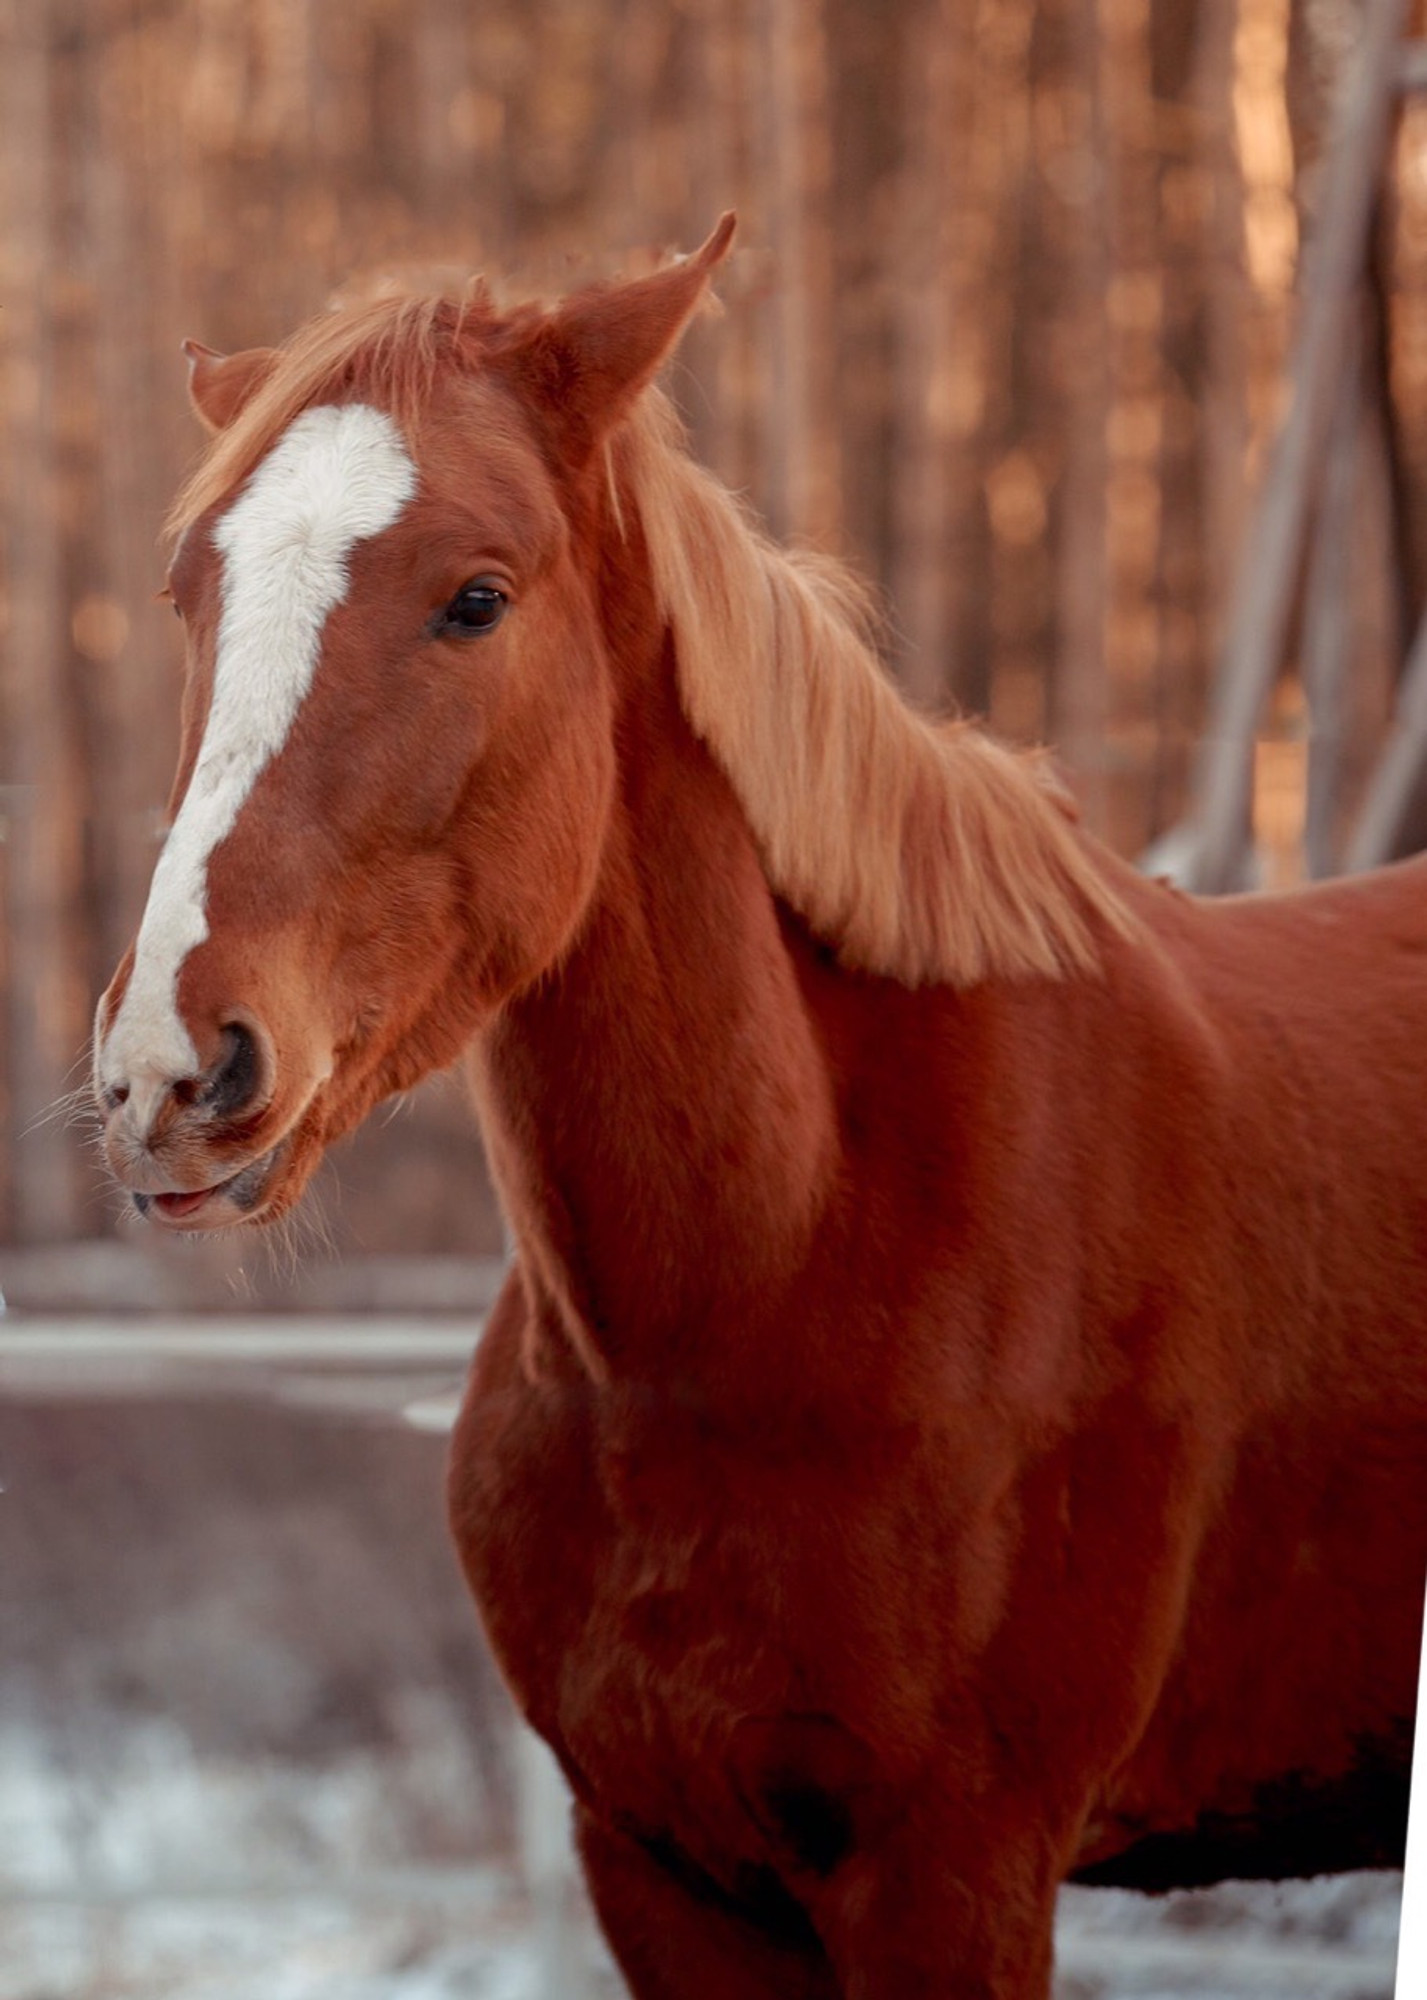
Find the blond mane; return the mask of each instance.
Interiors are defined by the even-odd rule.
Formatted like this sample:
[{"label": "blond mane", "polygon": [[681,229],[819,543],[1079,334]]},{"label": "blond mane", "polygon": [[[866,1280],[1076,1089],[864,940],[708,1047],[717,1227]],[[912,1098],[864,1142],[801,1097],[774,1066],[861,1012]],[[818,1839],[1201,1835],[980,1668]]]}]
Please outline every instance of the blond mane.
[{"label": "blond mane", "polygon": [[671,624],[685,712],[734,786],[758,841],[769,882],[850,965],[914,984],[941,982],[966,987],[990,978],[1056,977],[1098,968],[1097,931],[1128,932],[1131,923],[1037,757],[1010,751],[967,722],[934,723],[914,713],[889,681],[870,643],[866,592],[838,565],[777,547],[722,485],[689,457],[668,403],[652,393],[620,434],[615,455],[619,476],[638,509],[659,601]]},{"label": "blond mane", "polygon": [[[718,480],[692,461],[669,403],[653,390],[617,434],[610,452],[615,504],[638,510],[660,604],[672,627],[681,697],[692,724],[731,781],[750,822],[770,883],[851,966],[915,984],[1063,976],[1097,969],[1099,935],[1132,926],[1038,759],[1010,751],[967,723],[934,724],[913,712],[889,681],[871,645],[865,594],[840,567],[777,547]],[[176,501],[167,525],[178,533],[246,477],[303,408],[341,394],[368,394],[409,424],[443,366],[472,367],[540,321],[538,306],[498,314],[483,290],[460,297],[389,295],[332,313],[299,329],[236,421],[219,435]]]}]

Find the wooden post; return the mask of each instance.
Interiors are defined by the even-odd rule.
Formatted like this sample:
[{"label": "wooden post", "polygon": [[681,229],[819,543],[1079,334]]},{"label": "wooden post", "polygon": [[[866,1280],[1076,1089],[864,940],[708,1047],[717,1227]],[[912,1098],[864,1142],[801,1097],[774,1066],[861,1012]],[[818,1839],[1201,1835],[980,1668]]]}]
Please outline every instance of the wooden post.
[{"label": "wooden post", "polygon": [[1342,87],[1324,165],[1326,192],[1315,245],[1308,257],[1287,418],[1277,439],[1238,575],[1195,788],[1199,802],[1185,878],[1189,887],[1211,893],[1240,885],[1251,843],[1253,745],[1259,719],[1283,659],[1309,515],[1318,489],[1390,123],[1399,84],[1400,50],[1409,0],[1369,0],[1353,65]]},{"label": "wooden post", "polygon": [[1349,873],[1371,868],[1411,850],[1427,832],[1427,690],[1427,619],[1425,615],[1409,654],[1400,686],[1396,712],[1347,850],[1344,864]]},{"label": "wooden post", "polygon": [[1352,521],[1356,494],[1363,356],[1361,325],[1350,327],[1310,557],[1304,600],[1302,673],[1310,720],[1303,853],[1309,877],[1320,878],[1334,873],[1336,816],[1341,790],[1344,676],[1352,637]]}]

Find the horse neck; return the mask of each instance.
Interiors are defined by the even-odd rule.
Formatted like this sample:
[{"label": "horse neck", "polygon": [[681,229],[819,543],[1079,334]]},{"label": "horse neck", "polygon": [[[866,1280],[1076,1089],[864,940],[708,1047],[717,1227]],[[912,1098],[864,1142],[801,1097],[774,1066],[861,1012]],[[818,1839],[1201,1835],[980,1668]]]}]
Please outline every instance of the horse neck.
[{"label": "horse neck", "polygon": [[760,1319],[804,1260],[834,1178],[836,1121],[830,1077],[744,816],[729,786],[689,727],[675,691],[672,654],[665,645],[658,668],[642,681],[621,726],[621,777],[600,877],[586,925],[560,969],[508,1007],[474,1052],[475,1085],[490,1156],[542,1322],[554,1315],[592,1373],[665,1371],[676,1354],[709,1362],[714,1349]]}]

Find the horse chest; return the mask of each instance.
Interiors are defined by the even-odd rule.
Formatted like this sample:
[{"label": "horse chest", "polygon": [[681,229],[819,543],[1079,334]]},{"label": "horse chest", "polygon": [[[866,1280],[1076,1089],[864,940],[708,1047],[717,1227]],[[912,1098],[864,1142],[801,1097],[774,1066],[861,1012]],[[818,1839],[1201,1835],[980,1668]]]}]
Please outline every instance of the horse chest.
[{"label": "horse chest", "polygon": [[887,1755],[874,1716],[918,1709],[895,1616],[881,1629],[844,1571],[846,1498],[733,1456],[713,1444],[694,1454],[674,1422],[667,1437],[638,1425],[614,1448],[579,1394],[526,1384],[489,1363],[478,1375],[458,1433],[452,1485],[457,1541],[498,1657],[532,1723],[554,1745],[577,1792],[599,1815],[673,1844],[728,1880],[750,1863],[831,1868],[877,1813]]},{"label": "horse chest", "polygon": [[493,1636],[515,1684],[541,1727],[552,1722],[567,1742],[582,1741],[590,1763],[646,1752],[662,1764],[687,1757],[741,1714],[783,1700],[796,1670],[777,1605],[787,1582],[788,1536],[765,1490],[758,1501],[741,1500],[715,1458],[681,1466],[677,1450],[601,1449],[590,1424],[574,1412],[551,1420],[548,1410],[508,1435],[481,1468],[488,1496],[464,1550]]}]

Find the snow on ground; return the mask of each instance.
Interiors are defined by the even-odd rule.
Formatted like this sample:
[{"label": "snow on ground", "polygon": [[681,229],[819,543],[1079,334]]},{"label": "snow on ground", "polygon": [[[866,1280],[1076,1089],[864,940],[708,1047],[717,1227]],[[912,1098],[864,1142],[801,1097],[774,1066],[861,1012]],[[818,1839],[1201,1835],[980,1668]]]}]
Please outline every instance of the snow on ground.
[{"label": "snow on ground", "polygon": [[1401,1875],[1381,1872],[1274,1885],[1231,1883],[1209,1890],[1152,1899],[1118,1891],[1069,1889],[1062,1892],[1058,1925],[1058,2000],[1391,2000],[1401,1896]]},{"label": "snow on ground", "polygon": [[[349,1754],[314,1769],[268,1760],[198,1759],[172,1725],[151,1719],[125,1726],[101,1778],[64,1766],[40,1731],[0,1727],[0,2000],[544,2000],[529,1902],[509,1855],[490,1854],[454,1863],[415,1862],[401,1851],[402,1804],[413,1775],[378,1754]],[[577,1913],[582,1951],[590,1960],[589,2000],[620,1992],[584,1912]]]},{"label": "snow on ground", "polygon": [[[542,1979],[525,1904],[509,1878],[494,1870],[485,1879],[473,1873],[465,1901],[372,1911],[337,1895],[307,1894],[277,1901],[147,1901],[125,1906],[45,1906],[0,1911],[0,2000],[575,2000]],[[1214,1910],[1222,1891],[1150,1905],[1104,1892],[1072,1892],[1060,1926],[1058,2000],[1391,2000],[1396,1888],[1391,1878],[1355,1877],[1344,1883],[1236,1892],[1210,1921],[1185,1923],[1185,1905]],[[623,1989],[588,1929],[580,1941],[586,1981],[580,2000],[617,2000]],[[1347,1929],[1327,1943],[1321,1932],[1336,1927],[1346,1913]]]},{"label": "snow on ground", "polygon": [[492,1922],[479,1940],[442,1935],[417,1917],[371,1918],[334,1903],[306,1899],[279,1909],[237,1904],[226,1909],[158,1904],[126,1911],[39,1910],[0,1919],[0,1991],[5,2000],[465,2000],[534,2000],[529,1953],[519,1932]]},{"label": "snow on ground", "polygon": [[[544,1974],[529,1899],[508,1854],[423,1863],[392,1848],[393,1774],[377,1756],[347,1755],[322,1768],[193,1757],[179,1731],[154,1719],[126,1728],[101,1784],[78,1785],[34,1730],[0,1727],[0,2000],[616,2000],[623,1990],[571,1889],[578,1976]],[[1067,1890],[1061,1904],[1057,2000],[1390,2000],[1401,1880],[1385,1873],[1274,1887],[1242,1884],[1156,1900],[1107,1891]]]}]

